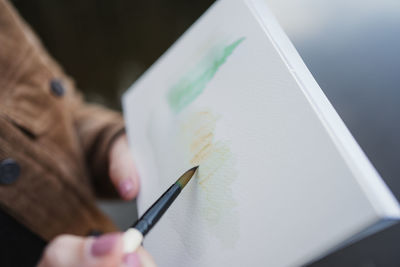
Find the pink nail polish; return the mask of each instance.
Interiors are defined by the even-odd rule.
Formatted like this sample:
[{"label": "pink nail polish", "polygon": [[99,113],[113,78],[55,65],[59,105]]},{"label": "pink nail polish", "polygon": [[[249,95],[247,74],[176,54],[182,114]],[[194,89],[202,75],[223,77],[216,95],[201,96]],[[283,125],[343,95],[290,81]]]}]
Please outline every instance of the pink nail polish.
[{"label": "pink nail polish", "polygon": [[126,254],[123,258],[123,260],[124,266],[129,267],[139,267],[141,266],[140,261],[138,254],[134,252],[135,253]]},{"label": "pink nail polish", "polygon": [[130,193],[133,189],[133,183],[131,179],[123,179],[119,184],[119,190],[122,196],[129,196]]},{"label": "pink nail polish", "polygon": [[95,239],[91,247],[91,254],[96,257],[100,257],[105,255],[111,252],[117,241],[120,236],[120,234],[116,233],[112,234],[107,234]]}]

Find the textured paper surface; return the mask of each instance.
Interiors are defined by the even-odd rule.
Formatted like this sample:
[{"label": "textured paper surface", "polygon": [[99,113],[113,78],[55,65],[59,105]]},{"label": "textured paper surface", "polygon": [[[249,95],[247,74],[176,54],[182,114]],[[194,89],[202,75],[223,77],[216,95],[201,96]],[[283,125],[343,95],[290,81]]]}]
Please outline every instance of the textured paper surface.
[{"label": "textured paper surface", "polygon": [[139,212],[143,213],[183,172],[195,165],[200,165],[198,172],[165,215],[145,239],[145,246],[153,254],[159,266],[295,266],[307,263],[375,229],[383,218],[398,218],[399,212],[397,203],[343,124],[262,1],[222,0],[212,6],[124,95],[123,104],[129,138],[142,181],[142,187],[138,202]]}]

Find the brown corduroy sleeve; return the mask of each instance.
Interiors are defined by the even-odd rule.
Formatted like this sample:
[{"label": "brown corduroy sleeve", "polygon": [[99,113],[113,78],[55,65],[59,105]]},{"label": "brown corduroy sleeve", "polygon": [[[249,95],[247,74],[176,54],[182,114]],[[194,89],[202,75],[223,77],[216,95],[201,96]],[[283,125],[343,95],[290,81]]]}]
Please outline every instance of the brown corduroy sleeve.
[{"label": "brown corduroy sleeve", "polygon": [[[82,95],[76,89],[73,80],[69,78],[58,64],[48,53],[36,35],[32,30],[17,14],[12,6],[6,1],[0,0],[0,4],[4,5],[6,9],[10,9],[16,19],[18,26],[22,29],[30,49],[34,50],[34,53],[40,57],[41,67],[48,70],[53,76],[58,77],[67,88],[69,92],[64,97],[68,103],[68,111],[71,115],[80,142],[84,151],[89,171],[93,182],[94,188],[98,196],[105,197],[117,197],[118,195],[109,178],[108,171],[108,154],[110,146],[117,136],[124,132],[124,123],[121,114],[96,104],[90,104],[84,101]],[[14,34],[18,32],[12,26],[4,28],[14,29],[10,34]]]},{"label": "brown corduroy sleeve", "polygon": [[108,109],[96,104],[90,104],[83,101],[81,95],[77,93],[76,105],[73,111],[76,129],[85,153],[87,162],[95,190],[98,196],[108,198],[113,198],[118,196],[117,192],[111,182],[109,175],[109,150],[114,140],[121,135],[125,133],[124,122],[120,113]]}]

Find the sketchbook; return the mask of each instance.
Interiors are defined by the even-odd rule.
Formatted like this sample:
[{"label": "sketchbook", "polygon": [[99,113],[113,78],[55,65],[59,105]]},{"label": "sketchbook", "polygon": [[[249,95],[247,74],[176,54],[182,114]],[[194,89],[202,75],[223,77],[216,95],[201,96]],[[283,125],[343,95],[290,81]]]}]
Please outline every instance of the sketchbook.
[{"label": "sketchbook", "polygon": [[140,215],[182,174],[191,167],[199,165],[197,173],[153,230],[146,237],[144,244],[160,266],[300,266],[316,260],[339,248],[395,223],[400,215],[398,203],[354,139],[312,76],[263,0],[221,0],[214,3],[158,61],[141,76],[123,96],[123,107],[129,140],[141,179],[141,190],[138,200],[138,209]]}]

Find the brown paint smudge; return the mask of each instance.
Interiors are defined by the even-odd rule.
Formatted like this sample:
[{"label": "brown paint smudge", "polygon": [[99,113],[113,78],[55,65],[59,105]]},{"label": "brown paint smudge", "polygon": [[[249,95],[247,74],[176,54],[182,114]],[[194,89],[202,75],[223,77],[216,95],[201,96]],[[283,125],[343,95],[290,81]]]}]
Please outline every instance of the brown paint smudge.
[{"label": "brown paint smudge", "polygon": [[205,200],[201,207],[201,217],[205,219],[207,227],[214,237],[220,240],[221,244],[225,247],[233,247],[238,239],[239,229],[238,221],[239,217],[236,210],[237,203],[233,196],[232,185],[237,175],[234,168],[235,162],[234,157],[229,146],[229,142],[221,140],[216,140],[215,135],[217,124],[219,118],[209,111],[201,111],[188,116],[184,123],[183,122],[180,140],[184,140],[184,146],[186,149],[186,157],[192,166],[199,165],[197,179],[198,187]]}]

